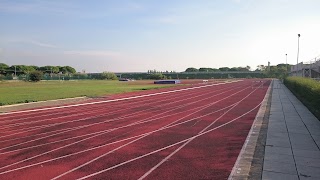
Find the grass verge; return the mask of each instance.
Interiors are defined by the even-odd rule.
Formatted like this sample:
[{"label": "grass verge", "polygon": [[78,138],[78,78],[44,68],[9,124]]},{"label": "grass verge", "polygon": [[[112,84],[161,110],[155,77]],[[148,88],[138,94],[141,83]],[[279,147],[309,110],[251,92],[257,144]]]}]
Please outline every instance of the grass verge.
[{"label": "grass verge", "polygon": [[303,102],[312,113],[320,120],[320,83],[314,80],[308,78],[298,77],[289,77],[284,80],[284,84],[294,93],[299,100]]},{"label": "grass verge", "polygon": [[76,97],[84,96],[91,97],[96,97],[114,94],[137,91],[162,88],[173,86],[171,85],[157,85],[153,84],[153,81],[146,81],[124,82],[115,81],[97,80],[82,80],[80,81],[43,81],[35,83],[19,81],[0,81],[0,105],[5,105],[23,103],[34,102],[48,100],[60,99]]}]

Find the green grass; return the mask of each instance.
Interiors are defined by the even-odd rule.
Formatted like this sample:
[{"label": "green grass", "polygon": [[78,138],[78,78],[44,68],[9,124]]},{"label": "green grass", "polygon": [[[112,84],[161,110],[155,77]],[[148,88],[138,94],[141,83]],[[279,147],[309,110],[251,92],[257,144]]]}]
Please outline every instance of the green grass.
[{"label": "green grass", "polygon": [[151,83],[154,81],[146,81],[124,82],[115,81],[97,80],[83,80],[81,81],[43,81],[35,83],[18,81],[19,82],[9,81],[0,81],[0,105],[5,105],[21,103],[30,102],[34,102],[38,101],[59,99],[84,96],[91,97],[96,97],[120,93],[137,91],[162,88],[169,87],[173,85],[156,85]]}]

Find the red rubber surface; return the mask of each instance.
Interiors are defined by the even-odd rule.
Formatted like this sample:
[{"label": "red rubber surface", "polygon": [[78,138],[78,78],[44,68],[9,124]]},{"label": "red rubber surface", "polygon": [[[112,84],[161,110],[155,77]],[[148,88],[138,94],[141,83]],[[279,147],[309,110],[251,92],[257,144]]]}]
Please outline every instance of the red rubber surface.
[{"label": "red rubber surface", "polygon": [[118,95],[108,98],[109,100],[149,94],[158,93],[137,98],[108,102],[102,102],[78,106],[0,115],[0,179],[76,179],[80,178],[99,179],[227,179],[242,147],[270,83],[269,80],[245,80],[243,81],[217,85],[209,84],[201,84],[190,86],[187,91],[185,86],[181,87],[171,88],[170,91],[180,89],[174,92],[159,94],[168,91],[168,89]]}]

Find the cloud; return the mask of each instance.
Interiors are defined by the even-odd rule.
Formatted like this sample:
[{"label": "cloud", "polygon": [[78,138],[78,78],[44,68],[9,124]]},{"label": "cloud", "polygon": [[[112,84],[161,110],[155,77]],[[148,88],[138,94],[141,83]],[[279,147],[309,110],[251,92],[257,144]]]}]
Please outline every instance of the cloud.
[{"label": "cloud", "polygon": [[98,50],[85,50],[81,51],[64,51],[64,54],[67,55],[84,56],[101,57],[119,57],[122,55],[119,52]]},{"label": "cloud", "polygon": [[33,40],[29,40],[31,41],[26,41],[29,42],[31,44],[42,47],[53,48],[57,48],[57,46],[47,43],[45,43]]},{"label": "cloud", "polygon": [[41,42],[37,40],[31,39],[12,39],[7,41],[10,43],[16,43],[21,44],[19,43],[29,44],[41,47],[50,48],[58,48],[57,46],[49,43]]}]

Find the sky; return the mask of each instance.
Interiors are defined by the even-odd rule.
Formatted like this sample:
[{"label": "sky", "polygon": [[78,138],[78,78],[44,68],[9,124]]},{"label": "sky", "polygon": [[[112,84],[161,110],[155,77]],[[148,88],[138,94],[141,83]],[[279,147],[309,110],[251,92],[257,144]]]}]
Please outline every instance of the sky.
[{"label": "sky", "polygon": [[212,67],[210,68],[250,66],[254,71],[258,65],[267,65],[269,60],[272,65],[286,62],[286,55],[288,64],[297,64],[298,34],[302,34],[299,40],[300,46],[299,61],[309,61],[320,55],[320,0],[157,0],[53,0],[0,0],[0,63],[11,65],[21,64],[43,66],[47,65],[72,66],[78,71],[95,72],[146,72],[147,70],[170,71],[182,72],[189,67]]}]

